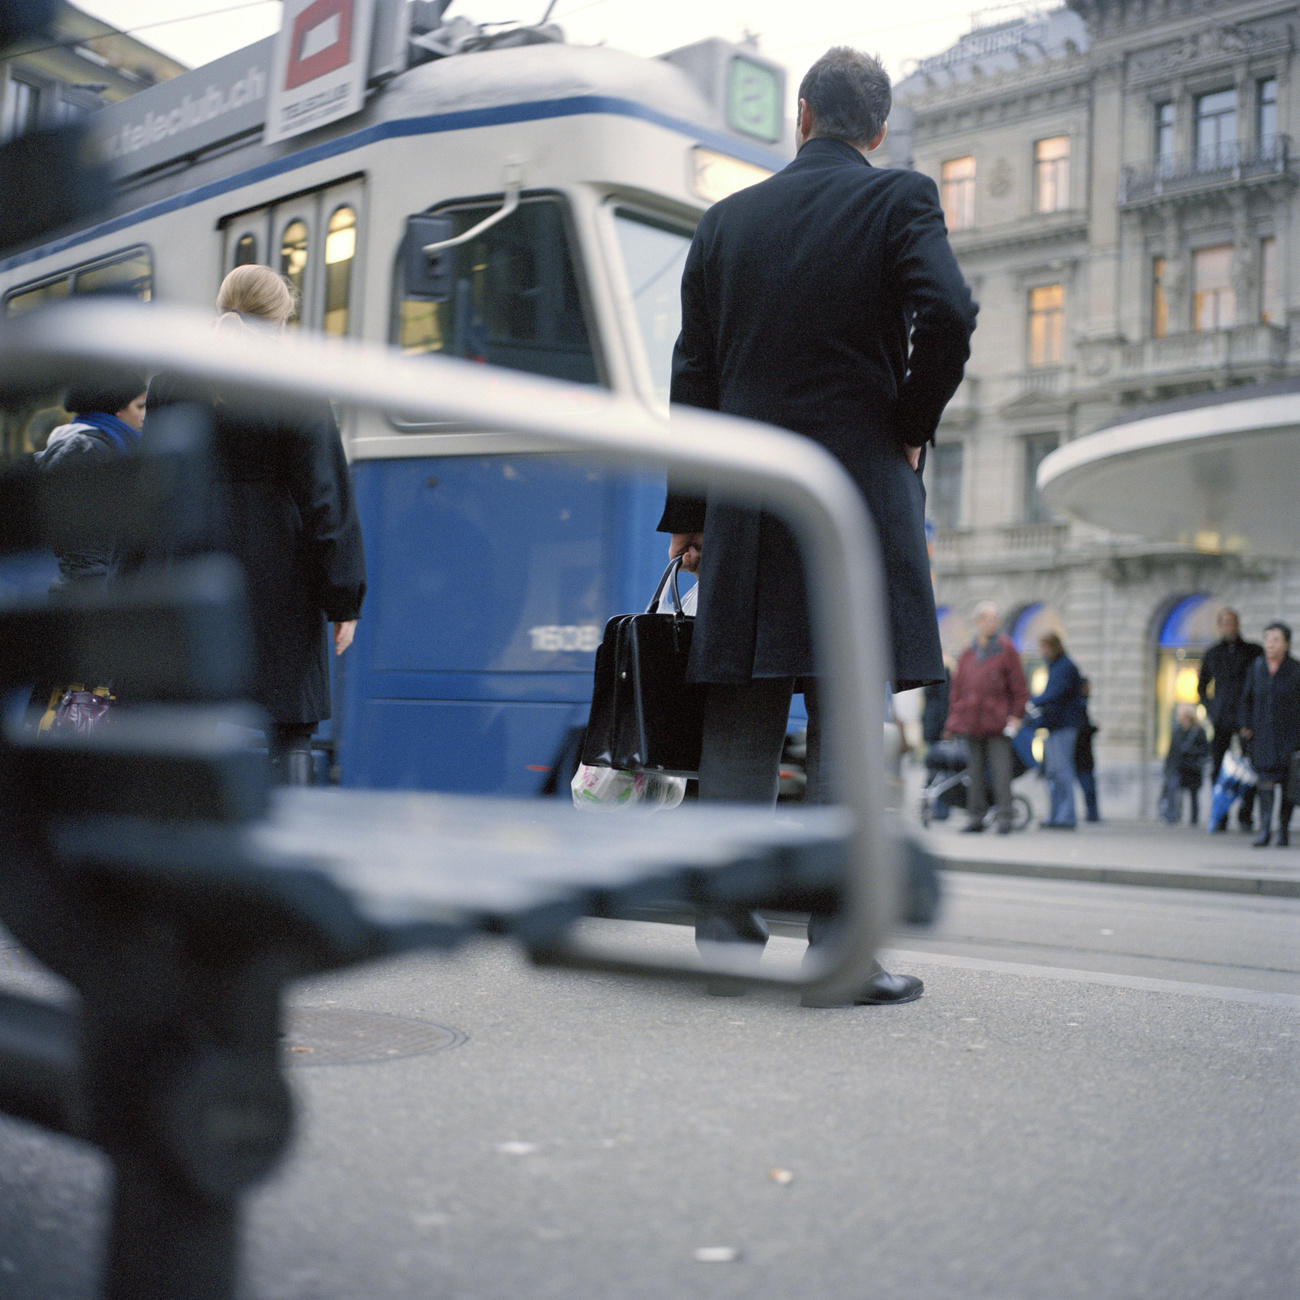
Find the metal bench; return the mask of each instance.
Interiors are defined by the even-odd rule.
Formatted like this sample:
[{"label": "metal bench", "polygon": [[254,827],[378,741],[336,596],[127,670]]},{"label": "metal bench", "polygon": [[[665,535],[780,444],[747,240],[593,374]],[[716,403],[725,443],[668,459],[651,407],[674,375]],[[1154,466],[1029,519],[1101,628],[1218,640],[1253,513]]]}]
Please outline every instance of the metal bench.
[{"label": "metal bench", "polygon": [[[931,918],[937,896],[930,859],[892,834],[883,811],[883,642],[878,550],[854,489],[832,460],[803,441],[744,422],[684,411],[666,428],[639,407],[599,394],[453,362],[408,361],[377,347],[292,338],[250,347],[214,337],[207,321],[160,308],[98,302],[50,309],[0,333],[0,393],[102,362],[137,362],[240,382],[249,391],[310,393],[515,433],[629,465],[664,459],[699,476],[718,468],[788,513],[812,560],[814,611],[836,704],[828,743],[843,802],[766,820],[738,810],[685,806],[648,824],[637,812],[586,816],[554,801],[489,800],[432,794],[267,790],[263,760],[226,736],[251,720],[239,702],[248,662],[238,576],[221,557],[206,556],[143,571],[106,593],[74,603],[0,607],[0,690],[52,673],[74,677],[92,648],[128,666],[114,684],[135,705],[94,735],[50,744],[10,733],[0,739],[0,920],[30,952],[78,989],[78,1008],[0,994],[0,1109],[102,1147],[116,1173],[104,1293],[117,1297],[233,1294],[241,1196],[286,1150],[292,1111],[279,1060],[282,991],[291,980],[416,948],[452,949],[486,937],[520,944],[538,962],[683,978],[719,973],[836,995],[862,980],[886,923]],[[207,430],[182,417],[153,435],[154,451],[89,478],[7,466],[0,475],[0,552],[48,544],[66,519],[111,515],[119,529],[181,549],[201,544]],[[841,939],[797,979],[758,972],[737,960],[663,960],[578,941],[576,923],[587,916],[620,916],[646,904],[715,905],[740,902],[792,911],[837,903]]]}]

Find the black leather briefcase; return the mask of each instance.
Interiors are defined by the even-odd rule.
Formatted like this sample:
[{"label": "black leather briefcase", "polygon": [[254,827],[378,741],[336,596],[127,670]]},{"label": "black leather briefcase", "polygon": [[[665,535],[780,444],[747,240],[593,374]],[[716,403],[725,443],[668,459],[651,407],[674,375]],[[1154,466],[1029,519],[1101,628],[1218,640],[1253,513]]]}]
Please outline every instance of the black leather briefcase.
[{"label": "black leather briefcase", "polygon": [[[583,764],[690,777],[696,776],[699,761],[704,687],[686,682],[685,673],[693,629],[693,618],[683,613],[677,580],[681,561],[679,556],[667,566],[646,612],[618,616],[609,620],[596,654],[592,704],[581,756]],[[657,613],[665,586],[671,591],[672,612]]]}]

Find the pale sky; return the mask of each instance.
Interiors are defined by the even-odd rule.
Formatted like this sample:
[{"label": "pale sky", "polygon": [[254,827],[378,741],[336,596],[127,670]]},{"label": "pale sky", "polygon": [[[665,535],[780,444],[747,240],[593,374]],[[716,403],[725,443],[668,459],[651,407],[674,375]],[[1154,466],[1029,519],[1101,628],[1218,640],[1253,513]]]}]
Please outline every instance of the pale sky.
[{"label": "pale sky", "polygon": [[[967,0],[815,0],[812,4],[791,0],[637,0],[557,0],[549,20],[560,25],[571,42],[604,44],[651,56],[712,35],[738,41],[749,31],[758,36],[760,51],[786,64],[795,85],[808,65],[832,44],[852,44],[881,58],[896,81],[909,70],[909,60],[927,57],[949,47],[977,21],[982,26],[1057,5],[1050,0],[1037,3]],[[278,30],[281,6],[277,0],[73,0],[79,7],[192,66],[208,62]],[[480,22],[539,22],[546,11],[548,0],[453,0],[447,16],[458,14]]]}]

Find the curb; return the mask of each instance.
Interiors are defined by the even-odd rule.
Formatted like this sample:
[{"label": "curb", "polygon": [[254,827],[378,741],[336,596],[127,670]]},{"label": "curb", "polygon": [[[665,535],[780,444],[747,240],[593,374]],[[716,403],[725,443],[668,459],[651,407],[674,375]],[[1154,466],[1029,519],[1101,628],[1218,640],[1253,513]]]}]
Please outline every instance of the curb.
[{"label": "curb", "polygon": [[1139,886],[1224,892],[1269,897],[1300,898],[1300,879],[1291,876],[1267,877],[1256,873],[1244,874],[1227,869],[1167,868],[1137,868],[1118,866],[1096,866],[1074,863],[987,861],[951,858],[935,853],[934,857],[941,870],[950,871]]}]

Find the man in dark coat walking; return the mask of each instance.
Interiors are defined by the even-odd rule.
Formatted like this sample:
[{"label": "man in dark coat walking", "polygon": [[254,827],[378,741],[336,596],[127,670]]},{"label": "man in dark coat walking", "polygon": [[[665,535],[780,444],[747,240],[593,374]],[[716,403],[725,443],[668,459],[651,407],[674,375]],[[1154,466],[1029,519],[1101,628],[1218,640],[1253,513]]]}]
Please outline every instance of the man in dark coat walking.
[{"label": "man in dark coat walking", "polygon": [[[682,286],[682,329],[673,354],[672,401],[763,421],[809,437],[835,455],[858,485],[879,533],[887,595],[893,683],[897,690],[943,680],[944,672],[924,532],[923,452],[961,379],[977,311],[951,251],[934,182],[920,173],[871,167],[866,155],[883,141],[891,99],[889,77],[874,59],[840,46],[816,61],[799,88],[798,157],[777,175],[717,203],[701,219],[685,265]],[[672,483],[659,530],[673,534],[669,551],[700,572],[700,602],[689,670],[708,690],[699,784],[701,799],[771,803],[776,795],[779,759],[791,696],[801,682],[809,708],[809,786],[812,799],[827,798],[821,778],[815,654],[811,641],[801,560],[788,528],[750,499],[680,491]],[[700,918],[697,939],[763,943],[766,928],[753,913]],[[905,1001],[920,995],[920,981],[879,971],[858,1002]],[[809,941],[816,942],[826,919],[813,917]]]},{"label": "man in dark coat walking", "polygon": [[[1264,653],[1261,645],[1243,640],[1240,635],[1238,613],[1226,607],[1218,612],[1216,623],[1221,639],[1206,651],[1198,677],[1198,695],[1213,725],[1211,781],[1217,780],[1224,758],[1233,737],[1244,723],[1241,716],[1241,705],[1251,664]],[[1255,794],[1253,786],[1243,791],[1238,812],[1239,828],[1244,831],[1251,831]],[[1214,831],[1226,831],[1226,817],[1209,827]]]}]

